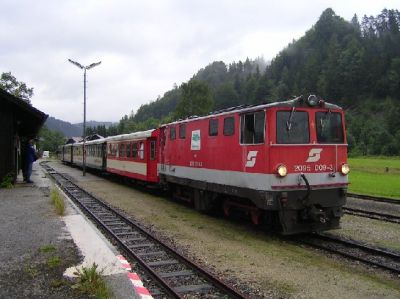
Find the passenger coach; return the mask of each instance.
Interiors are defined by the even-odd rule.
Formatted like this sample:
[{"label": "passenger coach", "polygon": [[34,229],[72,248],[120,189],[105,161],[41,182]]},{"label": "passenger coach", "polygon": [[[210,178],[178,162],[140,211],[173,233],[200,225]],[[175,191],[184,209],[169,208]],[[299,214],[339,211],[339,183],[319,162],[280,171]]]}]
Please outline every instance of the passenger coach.
[{"label": "passenger coach", "polygon": [[159,180],[157,172],[158,138],[158,130],[149,130],[147,131],[115,136],[107,138],[107,157],[106,162],[107,172],[118,174],[130,178],[152,183],[158,182]]}]

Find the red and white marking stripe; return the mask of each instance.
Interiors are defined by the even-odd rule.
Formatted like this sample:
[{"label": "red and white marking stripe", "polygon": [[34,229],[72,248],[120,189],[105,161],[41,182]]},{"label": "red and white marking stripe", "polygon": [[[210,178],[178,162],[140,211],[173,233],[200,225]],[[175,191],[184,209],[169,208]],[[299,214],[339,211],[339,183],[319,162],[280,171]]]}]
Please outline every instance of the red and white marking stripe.
[{"label": "red and white marking stripe", "polygon": [[120,262],[122,267],[126,270],[128,271],[127,275],[133,286],[135,290],[137,295],[142,299],[153,299],[153,298],[147,288],[144,287],[142,282],[138,274],[137,273],[129,272],[132,269],[128,261],[121,255],[117,256],[117,257]]}]

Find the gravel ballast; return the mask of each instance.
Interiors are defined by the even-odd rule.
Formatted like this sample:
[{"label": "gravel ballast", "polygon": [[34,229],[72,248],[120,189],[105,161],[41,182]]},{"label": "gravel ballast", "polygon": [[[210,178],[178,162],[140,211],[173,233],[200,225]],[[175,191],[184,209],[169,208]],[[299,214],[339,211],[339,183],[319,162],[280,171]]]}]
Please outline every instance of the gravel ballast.
[{"label": "gravel ballast", "polygon": [[[119,184],[88,174],[83,180],[79,180],[80,185],[109,203],[120,208],[147,227],[157,231],[182,251],[226,279],[245,289],[250,287],[259,297],[274,298],[400,298],[400,284],[399,279],[388,274],[305,247],[292,244],[283,238],[267,234],[248,225],[198,213],[182,204]],[[369,220],[346,216],[343,220],[344,230],[353,230],[355,236],[360,230],[374,231],[376,223]],[[53,167],[72,176],[79,174],[80,170],[57,164],[52,164]],[[397,243],[400,243],[400,229],[396,226],[387,228],[386,235],[397,236]]]}]

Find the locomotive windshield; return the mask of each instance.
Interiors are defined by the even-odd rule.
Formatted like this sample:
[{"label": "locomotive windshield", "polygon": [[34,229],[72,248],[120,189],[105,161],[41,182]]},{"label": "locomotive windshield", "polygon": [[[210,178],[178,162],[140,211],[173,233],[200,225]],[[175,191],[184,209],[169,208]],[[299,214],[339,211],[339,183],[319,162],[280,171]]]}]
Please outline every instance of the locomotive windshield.
[{"label": "locomotive windshield", "polygon": [[342,118],[340,113],[333,113],[330,111],[326,112],[317,112],[316,117],[317,139],[318,143],[344,143],[344,138],[342,122]]},{"label": "locomotive windshield", "polygon": [[294,109],[290,111],[277,111],[277,144],[304,144],[309,143],[310,139],[308,113],[303,111],[295,111]]}]

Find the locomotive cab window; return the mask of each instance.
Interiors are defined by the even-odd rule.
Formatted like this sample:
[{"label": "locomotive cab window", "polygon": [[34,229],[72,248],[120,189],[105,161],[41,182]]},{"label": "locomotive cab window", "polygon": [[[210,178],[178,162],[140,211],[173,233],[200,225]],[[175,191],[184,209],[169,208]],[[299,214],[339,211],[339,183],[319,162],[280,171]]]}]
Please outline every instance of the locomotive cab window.
[{"label": "locomotive cab window", "polygon": [[218,119],[210,119],[209,124],[209,136],[217,136],[218,134]]},{"label": "locomotive cab window", "polygon": [[179,126],[179,138],[181,139],[185,139],[186,135],[186,124],[182,124],[180,125]]},{"label": "locomotive cab window", "polygon": [[259,112],[250,113],[241,115],[241,131],[240,144],[257,144],[264,143],[265,113],[264,111],[257,111]]},{"label": "locomotive cab window", "polygon": [[277,129],[276,136],[278,144],[307,144],[310,142],[309,121],[308,122],[309,117],[307,112],[303,111],[298,111],[294,108],[288,111],[277,111]]},{"label": "locomotive cab window", "polygon": [[224,127],[223,132],[225,136],[230,136],[234,135],[234,117],[228,117],[224,118]]},{"label": "locomotive cab window", "polygon": [[170,140],[175,140],[176,138],[176,130],[175,126],[171,126],[173,127],[170,127]]},{"label": "locomotive cab window", "polygon": [[330,111],[325,112],[316,112],[316,119],[317,139],[318,143],[344,143],[344,138],[342,122],[342,118],[340,113],[333,113]]}]

